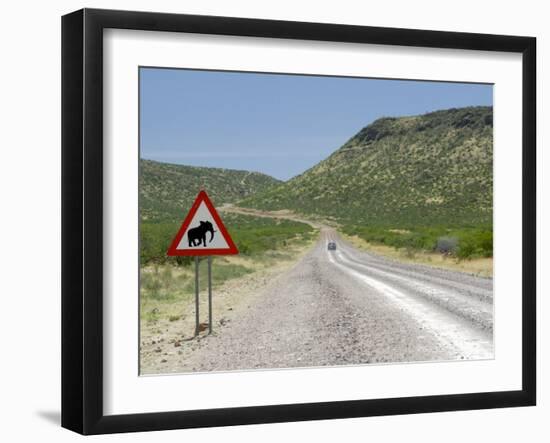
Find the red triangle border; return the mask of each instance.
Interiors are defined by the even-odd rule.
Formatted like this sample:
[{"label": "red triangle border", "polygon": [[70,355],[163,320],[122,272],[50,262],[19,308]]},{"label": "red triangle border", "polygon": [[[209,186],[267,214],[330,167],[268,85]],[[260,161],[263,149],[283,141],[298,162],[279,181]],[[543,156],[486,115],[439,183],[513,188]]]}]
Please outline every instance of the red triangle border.
[{"label": "red triangle border", "polygon": [[[184,220],[179,230],[167,251],[167,256],[197,256],[220,255],[231,255],[238,254],[239,252],[221,219],[219,215],[205,191],[201,190],[197,196],[188,214]],[[230,248],[198,249],[176,249],[188,228],[194,216],[202,202],[204,202],[211,214],[225,240]]]}]

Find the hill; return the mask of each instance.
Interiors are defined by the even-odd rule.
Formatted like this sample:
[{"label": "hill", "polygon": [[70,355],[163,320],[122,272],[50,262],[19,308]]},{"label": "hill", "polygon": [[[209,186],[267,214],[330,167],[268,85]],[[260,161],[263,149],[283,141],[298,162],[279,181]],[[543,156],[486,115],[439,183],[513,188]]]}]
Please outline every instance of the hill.
[{"label": "hill", "polygon": [[281,183],[274,178],[261,173],[218,168],[197,167],[163,163],[149,160],[141,160],[140,161],[140,181],[139,185],[140,199],[140,216],[142,221],[157,222],[161,221],[166,222],[181,221],[202,186],[206,189],[214,204],[219,206],[225,203],[231,203],[256,193],[261,192],[273,185]]},{"label": "hill", "polygon": [[270,210],[289,209],[306,214],[314,214],[336,219],[346,224],[366,224],[395,227],[424,226],[471,226],[490,225],[492,221],[493,178],[492,173],[493,151],[493,118],[492,107],[469,107],[434,112],[417,116],[379,119],[364,128],[326,159],[300,175],[242,200],[238,204],[242,206]]}]

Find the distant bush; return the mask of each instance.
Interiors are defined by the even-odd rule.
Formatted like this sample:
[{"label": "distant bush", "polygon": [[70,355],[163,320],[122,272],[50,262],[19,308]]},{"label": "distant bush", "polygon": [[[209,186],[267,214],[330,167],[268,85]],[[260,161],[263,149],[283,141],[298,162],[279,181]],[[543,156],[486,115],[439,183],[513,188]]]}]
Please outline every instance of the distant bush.
[{"label": "distant bush", "polygon": [[[142,222],[140,225],[140,262],[142,265],[150,263],[163,263],[167,260],[166,252],[172,239],[175,235],[179,227],[178,223],[152,223]],[[188,264],[192,261],[187,257],[178,257],[175,261],[182,265]]]},{"label": "distant bush", "polygon": [[438,252],[445,254],[452,254],[456,252],[458,243],[457,239],[453,237],[449,237],[443,236],[445,237],[438,237],[435,250]]},{"label": "distant bush", "polygon": [[460,259],[467,259],[477,257],[493,257],[493,236],[492,227],[467,228],[455,229],[440,227],[421,227],[415,226],[405,229],[397,230],[386,227],[348,225],[343,228],[343,232],[349,235],[356,235],[369,242],[387,245],[399,249],[404,249],[409,255],[412,250],[435,251],[454,256]]},{"label": "distant bush", "polygon": [[493,235],[492,231],[468,231],[462,233],[456,254],[460,258],[468,258],[476,256],[487,257],[491,257],[493,254]]}]

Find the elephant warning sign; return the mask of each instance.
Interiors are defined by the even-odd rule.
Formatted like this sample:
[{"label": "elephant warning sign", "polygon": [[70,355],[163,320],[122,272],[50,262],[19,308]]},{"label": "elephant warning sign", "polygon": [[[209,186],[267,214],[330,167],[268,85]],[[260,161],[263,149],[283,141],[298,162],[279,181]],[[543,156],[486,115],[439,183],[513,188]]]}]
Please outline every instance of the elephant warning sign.
[{"label": "elephant warning sign", "polygon": [[237,248],[226,229],[219,215],[215,209],[206,192],[202,189],[196,198],[189,212],[172,242],[167,252],[167,256],[192,256],[223,255],[238,254]]}]

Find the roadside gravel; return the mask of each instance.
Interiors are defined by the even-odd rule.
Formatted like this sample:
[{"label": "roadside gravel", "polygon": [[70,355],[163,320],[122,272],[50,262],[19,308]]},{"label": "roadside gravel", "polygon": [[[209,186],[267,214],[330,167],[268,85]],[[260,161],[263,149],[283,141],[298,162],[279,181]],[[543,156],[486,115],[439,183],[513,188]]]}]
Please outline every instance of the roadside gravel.
[{"label": "roadside gravel", "polygon": [[325,247],[322,241],[289,272],[272,281],[253,306],[248,306],[240,316],[214,335],[202,339],[196,351],[177,362],[172,369],[177,372],[196,371],[221,371],[262,368],[282,368],[408,361],[445,360],[456,358],[455,353],[445,348],[439,340],[419,323],[409,318],[408,314],[383,295],[374,290],[370,290],[341,272],[325,259]]}]

